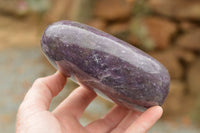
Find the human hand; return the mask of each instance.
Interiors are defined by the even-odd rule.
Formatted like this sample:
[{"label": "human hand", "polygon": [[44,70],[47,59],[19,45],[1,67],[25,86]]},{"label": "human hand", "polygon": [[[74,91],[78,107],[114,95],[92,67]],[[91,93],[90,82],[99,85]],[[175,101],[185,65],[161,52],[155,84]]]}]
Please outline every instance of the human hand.
[{"label": "human hand", "polygon": [[16,128],[16,133],[109,133],[143,133],[147,132],[161,116],[163,111],[160,106],[155,106],[150,108],[143,113],[135,110],[129,110],[123,107],[117,105],[112,108],[104,117],[97,120],[91,123],[84,127],[80,124],[79,120],[84,111],[89,104],[96,96],[94,92],[82,87],[75,89],[52,113],[48,109],[53,97],[54,97],[61,91],[64,86],[66,82],[66,78],[59,72],[58,72],[53,75],[44,78],[40,78],[36,80],[33,84],[31,88],[26,95],[23,101],[18,110]]}]

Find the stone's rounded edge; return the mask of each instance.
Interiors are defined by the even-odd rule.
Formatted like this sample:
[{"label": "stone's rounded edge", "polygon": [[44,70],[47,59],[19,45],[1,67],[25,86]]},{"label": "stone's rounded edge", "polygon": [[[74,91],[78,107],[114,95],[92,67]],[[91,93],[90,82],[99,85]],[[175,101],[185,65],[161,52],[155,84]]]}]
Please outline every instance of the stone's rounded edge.
[{"label": "stone's rounded edge", "polygon": [[[104,32],[102,32],[96,29],[86,25],[75,22],[69,21],[61,21],[51,24],[54,25],[59,25],[61,24],[74,26],[94,33],[95,34],[99,35],[97,36],[102,36],[110,39],[128,47],[129,48],[134,52],[136,52],[142,55],[150,57],[149,58],[149,59],[156,63],[161,67],[161,71],[159,71],[158,75],[161,79],[159,80],[162,82],[161,84],[165,83],[164,84],[162,89],[161,87],[159,91],[161,90],[163,94],[163,95],[157,102],[159,103],[151,103],[150,101],[149,105],[144,101],[140,101],[142,104],[138,104],[142,106],[143,102],[144,102],[144,104],[147,108],[151,106],[158,105],[162,105],[164,101],[167,96],[169,90],[169,86],[170,80],[169,74],[166,68],[160,63],[155,59],[142,51],[138,49],[119,39]],[[43,33],[41,41],[42,46],[42,50],[46,56],[54,66],[56,64],[55,61],[65,60],[63,59],[65,58],[58,58],[57,54],[62,51],[56,50],[57,51],[53,50],[52,49],[51,43],[56,43],[52,45],[55,46],[57,42],[57,41],[50,38],[51,37],[47,38],[46,33],[47,29],[52,25],[48,26],[44,33]],[[65,75],[68,76],[74,72],[73,68],[72,68],[67,67],[63,69],[69,69],[67,70],[62,70],[62,72],[65,72]],[[136,104],[127,103],[126,107],[132,106],[130,107],[135,107]],[[61,68],[55,67],[60,70],[64,68]],[[160,78],[156,78],[157,81]],[[152,94],[152,98],[154,95],[155,94]],[[58,66],[57,64],[56,66]],[[152,89],[151,87],[150,89]],[[157,89],[159,89],[158,87]],[[137,106],[136,108],[138,108]]]},{"label": "stone's rounded edge", "polygon": [[[140,101],[134,100],[130,101],[130,99],[124,99],[124,100],[120,98],[122,100],[119,100],[117,95],[113,94],[111,94],[113,89],[108,86],[104,85],[96,84],[96,85],[94,88],[94,83],[98,83],[97,79],[95,79],[92,77],[91,77],[77,68],[77,67],[72,64],[71,64],[75,72],[74,78],[77,79],[78,79],[77,82],[82,85],[91,90],[93,90],[95,87],[100,89],[104,88],[103,93],[118,104],[119,105],[127,107],[125,108],[141,110],[141,108],[146,109],[152,106],[158,105],[158,103],[153,102],[149,102],[149,103],[144,100],[145,101]],[[66,69],[66,65],[68,65],[71,63],[64,61],[60,61],[57,63],[61,66],[64,66]],[[60,70],[64,73],[65,73],[67,72],[65,68],[64,70]],[[93,86],[91,85],[90,87],[90,84],[93,84]],[[69,66],[68,68],[70,68]],[[99,87],[100,86],[102,87]]]},{"label": "stone's rounded edge", "polygon": [[[55,38],[51,41],[59,40],[57,41],[61,41],[55,37],[62,36],[61,42],[62,40],[69,41],[65,39],[67,38],[70,39],[70,43],[75,43],[76,45],[80,45],[86,47],[90,49],[92,45],[87,45],[91,43],[91,39],[93,44],[98,45],[103,45],[100,47],[107,47],[103,50],[109,49],[107,51],[108,53],[113,51],[113,55],[117,56],[122,59],[133,64],[137,64],[143,69],[146,71],[152,73],[160,71],[158,70],[164,68],[164,66],[158,62],[158,61],[139,49],[109,34],[94,28],[87,25],[76,22],[65,20],[57,22],[56,22],[50,25],[45,31],[44,37],[47,33],[47,36],[52,36],[49,38]],[[77,43],[78,38],[76,37],[78,37],[75,32],[77,32],[79,36],[81,35],[87,36],[90,41],[82,42],[81,40]],[[114,47],[111,45],[104,44],[102,40],[105,42],[114,43],[112,44],[120,48],[121,49],[116,51],[116,47]],[[137,57],[137,60],[134,60],[128,57],[133,57],[133,58]],[[149,67],[145,67],[148,65],[145,64],[152,64]],[[73,35],[69,35],[72,34],[72,33],[68,33],[73,31]],[[63,25],[67,25],[67,27],[61,26]],[[84,40],[87,40],[86,36],[85,38],[84,36]],[[104,48],[100,48],[97,50],[101,50]],[[53,28],[51,28],[53,26],[57,26]],[[80,42],[82,44],[77,44]],[[72,27],[76,27],[77,28],[72,28]],[[67,36],[68,37],[63,37],[63,36]],[[131,49],[132,50],[127,50],[127,49]],[[82,31],[79,29],[83,29]]]},{"label": "stone's rounded edge", "polygon": [[41,44],[41,48],[42,52],[47,59],[52,65],[54,68],[58,69],[57,65],[54,59],[50,54],[50,53],[47,40],[48,40],[48,39],[45,34],[45,31],[47,30],[45,30],[42,35],[40,42]]},{"label": "stone's rounded edge", "polygon": [[163,93],[166,95],[163,97],[163,100],[161,104],[160,103],[160,107],[164,102],[168,95],[170,90],[170,81],[171,83],[170,75],[167,69],[166,68],[166,72],[165,76],[166,74],[165,78],[166,76],[165,83],[166,81],[165,85],[167,86],[163,87],[166,89],[163,89],[167,92]]},{"label": "stone's rounded edge", "polygon": [[99,90],[95,88],[93,89],[98,96],[100,96],[108,101],[112,103],[114,103],[114,101],[107,96],[102,92]]},{"label": "stone's rounded edge", "polygon": [[148,55],[149,54],[145,53],[141,50],[131,45],[126,42],[115,37],[105,32],[90,26],[88,26],[88,25],[73,21],[67,20],[62,20],[54,23],[53,23],[47,27],[48,28],[49,26],[56,25],[68,25],[76,27],[82,29],[87,30],[99,36],[102,36],[108,38],[124,45],[130,48],[135,51],[135,49],[139,50],[137,51],[143,53]]},{"label": "stone's rounded edge", "polygon": [[130,106],[134,107],[129,109],[133,109],[141,112],[145,112],[148,108],[141,106],[140,106],[136,104],[133,104]]}]

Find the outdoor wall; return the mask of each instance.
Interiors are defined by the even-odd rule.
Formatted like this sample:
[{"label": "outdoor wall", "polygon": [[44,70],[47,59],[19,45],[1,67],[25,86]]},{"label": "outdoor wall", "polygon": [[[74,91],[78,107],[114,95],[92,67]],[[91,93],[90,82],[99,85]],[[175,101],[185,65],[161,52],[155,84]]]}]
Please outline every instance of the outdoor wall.
[{"label": "outdoor wall", "polygon": [[[196,126],[196,128],[200,128],[200,36],[200,0],[36,0],[0,0],[0,91],[0,131],[9,132],[13,132],[15,124],[16,111],[25,94],[30,87],[32,83],[36,78],[49,75],[56,71],[47,61],[41,52],[40,47],[40,38],[46,26],[56,21],[68,19],[78,21],[90,25],[115,36],[139,48],[148,53],[160,61],[169,71],[171,79],[170,92],[163,106],[164,110],[162,121],[178,126],[179,124],[184,127]],[[99,97],[98,97],[92,105],[86,111],[82,119],[82,123],[87,123],[98,118],[107,112],[113,105],[113,104]],[[58,97],[54,99],[51,110],[65,98],[77,85],[70,80],[68,85]]]}]

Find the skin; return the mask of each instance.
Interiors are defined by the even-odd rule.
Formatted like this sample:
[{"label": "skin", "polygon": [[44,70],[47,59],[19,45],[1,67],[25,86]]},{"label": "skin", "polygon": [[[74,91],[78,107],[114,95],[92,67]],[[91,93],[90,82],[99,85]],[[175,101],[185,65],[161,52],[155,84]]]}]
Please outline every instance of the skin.
[{"label": "skin", "polygon": [[63,88],[66,83],[66,77],[59,72],[47,77],[37,79],[27,93],[25,97],[18,110],[17,116],[16,129],[16,133],[79,133],[127,133],[144,133],[148,131],[156,122],[161,116],[163,112],[162,108],[159,106],[155,106],[150,108],[143,113],[135,110],[130,110],[120,106],[116,105],[103,117],[97,120],[92,122],[86,126],[82,126],[79,121],[84,111],[87,107],[93,100],[96,96],[96,94],[88,89],[81,86],[73,91],[54,111],[50,112],[48,109],[53,97],[55,97]]}]

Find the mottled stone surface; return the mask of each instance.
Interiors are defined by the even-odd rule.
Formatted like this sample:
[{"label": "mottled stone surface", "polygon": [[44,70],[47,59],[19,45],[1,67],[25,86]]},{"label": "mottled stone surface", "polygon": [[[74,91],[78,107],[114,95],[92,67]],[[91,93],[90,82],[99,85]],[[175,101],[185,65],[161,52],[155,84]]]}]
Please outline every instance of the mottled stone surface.
[{"label": "mottled stone surface", "polygon": [[153,10],[160,14],[175,18],[176,19],[181,19],[179,20],[185,19],[196,20],[200,20],[200,1],[198,0],[150,0],[148,1],[151,8]]},{"label": "mottled stone surface", "polygon": [[200,70],[199,72],[200,66],[200,58],[198,58],[189,68],[187,74],[187,81],[189,88],[189,92],[193,94],[194,95],[198,96],[199,98],[200,94]]},{"label": "mottled stone surface", "polygon": [[161,18],[157,17],[148,17],[143,20],[144,25],[147,29],[148,35],[153,41],[155,43],[155,47],[160,49],[164,49],[168,47],[170,44],[170,37],[176,32],[177,28],[176,29],[176,24],[166,19]]},{"label": "mottled stone surface", "polygon": [[161,49],[165,49],[170,46],[170,39],[173,34],[176,33],[177,29],[177,28],[176,24],[171,21],[170,21],[167,19],[162,18],[158,17],[154,17],[150,16],[152,17],[137,18],[133,18],[131,22],[131,34],[132,34],[129,40],[130,40],[131,44],[133,42],[137,43],[142,47],[147,50]]},{"label": "mottled stone surface", "polygon": [[186,107],[182,105],[184,104],[182,104],[185,99],[184,94],[186,83],[184,82],[182,82],[178,80],[171,80],[170,87],[170,91],[166,99],[166,101],[163,105],[163,108],[165,112],[163,115],[164,118],[166,118],[170,115],[174,117],[177,117],[177,114],[174,112],[179,112],[180,115],[183,111],[182,110]]},{"label": "mottled stone surface", "polygon": [[41,39],[42,49],[47,57],[57,69],[67,76],[73,75],[79,83],[90,89],[94,89],[95,88],[102,92],[115,102],[120,105],[130,108],[137,106],[147,108],[156,105],[162,105],[168,93],[170,80],[168,72],[163,65],[156,60],[140,50],[130,45],[129,44],[110,35],[93,28],[86,25],[70,21],[60,21],[49,26],[45,31]]},{"label": "mottled stone surface", "polygon": [[[127,19],[130,15],[131,17],[131,4],[128,2],[124,0],[97,0],[94,4],[94,11],[93,11],[95,16],[100,17],[106,20],[122,20]],[[112,8],[111,6],[112,4]]]},{"label": "mottled stone surface", "polygon": [[183,48],[199,52],[200,50],[200,28],[196,29],[195,29],[188,32],[182,35],[177,39],[175,43],[179,46],[181,46]]}]

